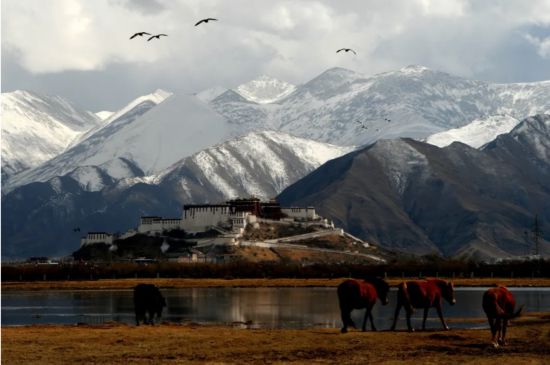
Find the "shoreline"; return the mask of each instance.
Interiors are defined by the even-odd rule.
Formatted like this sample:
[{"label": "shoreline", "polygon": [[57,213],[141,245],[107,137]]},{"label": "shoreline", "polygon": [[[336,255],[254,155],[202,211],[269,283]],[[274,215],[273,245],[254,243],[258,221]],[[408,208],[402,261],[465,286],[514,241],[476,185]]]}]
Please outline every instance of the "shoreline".
[{"label": "shoreline", "polygon": [[501,362],[512,364],[543,364],[550,355],[550,312],[542,313],[530,313],[512,322],[507,335],[508,345],[495,349],[490,342],[490,333],[488,329],[462,329],[418,331],[414,333],[395,331],[362,332],[354,330],[342,335],[338,328],[278,329],[251,329],[217,325],[184,324],[164,323],[153,326],[135,326],[118,323],[111,323],[100,325],[36,325],[17,327],[2,327],[2,360],[10,364],[41,364],[96,363],[106,364],[137,363],[171,364],[178,363],[255,363],[333,364],[338,363],[361,364],[369,363],[392,364],[467,364],[486,365]]},{"label": "shoreline", "polygon": [[[162,289],[173,288],[226,287],[335,287],[348,278],[324,279],[240,279],[193,279],[171,278],[134,278],[130,279],[108,279],[73,281],[42,281],[22,282],[14,281],[1,283],[1,289],[6,291],[17,290],[90,290],[131,289],[139,283],[148,283],[156,285]],[[550,287],[550,278],[454,278],[441,278],[447,280],[452,280],[456,287],[488,287],[496,285],[501,285],[509,287]],[[401,281],[415,280],[412,278],[387,278],[387,282],[392,286],[397,286]]]}]

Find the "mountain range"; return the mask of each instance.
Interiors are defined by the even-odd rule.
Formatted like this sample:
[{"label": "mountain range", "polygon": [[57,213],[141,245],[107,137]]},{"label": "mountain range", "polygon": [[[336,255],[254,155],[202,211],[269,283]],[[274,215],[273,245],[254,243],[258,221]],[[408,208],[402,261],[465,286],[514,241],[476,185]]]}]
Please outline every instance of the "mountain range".
[{"label": "mountain range", "polygon": [[550,112],[550,85],[548,81],[518,84],[495,84],[470,80],[420,66],[409,66],[398,70],[367,77],[350,70],[339,68],[330,69],[304,84],[296,86],[292,92],[273,103],[265,104],[256,103],[239,93],[239,88],[228,90],[210,101],[211,106],[228,120],[234,135],[260,128],[281,131],[305,138],[340,145],[366,145],[382,138],[408,137],[419,139],[453,128],[461,127],[475,120],[498,114],[506,114],[518,120],[531,115]]},{"label": "mountain range", "polygon": [[[283,191],[277,199],[284,205],[315,205],[321,215],[333,219],[335,223],[355,235],[383,247],[425,254],[431,253],[477,259],[533,254],[533,243],[525,234],[530,232],[536,214],[543,226],[550,225],[550,115],[540,115],[523,120],[509,133],[500,135],[481,149],[476,149],[457,141],[443,148],[410,139],[380,140],[369,146],[329,162]],[[541,244],[543,254],[550,254],[550,241],[547,233]]]},{"label": "mountain range", "polygon": [[[77,127],[64,144],[43,161],[30,163],[16,171],[7,166],[17,166],[13,157],[17,147],[33,143],[33,139],[11,133],[12,143],[5,144],[5,122],[2,127],[2,210],[11,214],[2,217],[2,240],[4,256],[44,255],[67,253],[78,241],[70,229],[120,231],[136,225],[140,214],[172,216],[180,215],[182,203],[218,202],[232,197],[253,195],[265,198],[274,196],[324,163],[347,153],[352,157],[357,146],[376,151],[386,144],[384,160],[390,161],[400,155],[405,144],[443,155],[454,148],[452,142],[459,140],[485,152],[497,135],[508,132],[528,115],[550,111],[550,82],[518,84],[493,84],[469,80],[419,66],[409,66],[397,71],[366,77],[349,70],[338,68],[330,69],[305,84],[295,85],[263,76],[232,89],[217,87],[192,95],[171,93],[161,90],[135,99],[118,111],[92,113],[73,106]],[[421,227],[407,224],[388,213],[387,221],[377,223],[380,235],[371,235],[354,226],[355,218],[330,213],[318,198],[324,213],[352,231],[384,246],[402,249],[417,253],[436,252],[448,255],[505,256],[515,251],[509,249],[465,251],[444,248]],[[410,166],[409,162],[383,165],[376,174],[390,173],[408,177]],[[25,115],[26,103],[42,106],[31,97],[23,94],[18,113]],[[369,191],[372,199],[385,196],[374,184]],[[401,224],[400,230],[414,232],[414,241],[395,228]],[[406,198],[414,201],[416,192],[433,193],[419,188]],[[399,137],[413,137],[445,148]],[[52,107],[53,116],[69,114],[58,110]],[[528,141],[541,148],[541,138]],[[42,232],[40,242],[35,242],[36,231]],[[45,135],[46,140],[56,140],[57,135]],[[387,211],[399,216],[397,206]],[[30,124],[41,120],[29,115]],[[342,204],[347,204],[349,196],[343,196]],[[488,180],[498,186],[498,180]],[[29,123],[23,129],[32,129]],[[325,171],[327,177],[335,174]]]},{"label": "mountain range", "polygon": [[2,141],[1,145],[2,163],[2,181],[15,174],[36,166],[56,156],[76,141],[89,130],[104,124],[98,116],[79,107],[65,99],[55,96],[47,96],[32,92],[21,90],[2,94],[1,102],[2,118]]},{"label": "mountain range", "polygon": [[[182,204],[203,203],[216,203],[233,198],[253,195],[265,199],[274,197],[284,188],[315,169],[328,160],[343,155],[354,148],[342,147],[307,140],[276,132],[254,132],[240,138],[208,148],[181,160],[158,174],[146,176],[129,160],[119,159],[116,164],[78,167],[66,175],[53,177],[47,181],[30,183],[17,188],[2,198],[2,212],[11,212],[2,216],[2,254],[6,257],[25,257],[31,255],[61,255],[78,249],[79,234],[72,231],[76,226],[83,231],[123,231],[136,226],[141,215],[159,215],[167,217],[180,217],[182,212]],[[134,177],[115,180],[111,171],[129,169]],[[39,231],[40,239],[34,239]]]}]

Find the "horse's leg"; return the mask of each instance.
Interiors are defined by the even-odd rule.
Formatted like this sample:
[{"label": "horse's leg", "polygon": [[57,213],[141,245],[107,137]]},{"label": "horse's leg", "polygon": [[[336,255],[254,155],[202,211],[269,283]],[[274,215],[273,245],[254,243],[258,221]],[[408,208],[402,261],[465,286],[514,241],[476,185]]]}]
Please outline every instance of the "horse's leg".
[{"label": "horse's leg", "polygon": [[411,307],[406,307],[406,314],[408,330],[410,332],[414,332],[414,329],[411,324],[411,316],[413,311]]},{"label": "horse's leg", "polygon": [[398,302],[396,308],[394,315],[394,318],[393,323],[390,330],[393,331],[395,330],[397,321],[402,304],[403,303]]},{"label": "horse's leg", "polygon": [[500,343],[500,345],[506,345],[507,343],[505,339],[508,322],[508,319],[503,319],[502,322],[501,337],[499,341]]},{"label": "horse's leg", "polygon": [[499,347],[499,341],[501,330],[501,320],[500,318],[496,318],[495,323],[495,329],[492,340],[493,344],[493,345],[495,348]]},{"label": "horse's leg", "polygon": [[437,312],[442,323],[443,327],[445,330],[449,330],[449,328],[447,324],[446,324],[444,319],[442,313],[441,303],[437,304],[439,305],[436,305]]},{"label": "horse's leg", "polygon": [[488,317],[488,321],[490,326],[490,329],[492,337],[492,341],[494,344],[495,340],[496,328],[495,323],[495,319],[490,317]]},{"label": "horse's leg", "polygon": [[350,318],[350,311],[346,308],[341,308],[341,316],[343,324],[343,326],[341,330],[341,333],[347,333],[347,329],[349,322],[348,323],[348,318]]},{"label": "horse's leg", "polygon": [[369,315],[371,326],[372,331],[377,331],[377,330],[374,324],[373,320],[372,311],[372,306],[369,314]]},{"label": "horse's leg", "polygon": [[366,331],[366,327],[367,319],[370,313],[372,307],[368,305],[366,307],[364,316],[362,324],[362,331],[364,332]]},{"label": "horse's leg", "polygon": [[426,330],[426,323],[430,307],[429,306],[424,308],[423,319],[422,329],[423,331]]}]

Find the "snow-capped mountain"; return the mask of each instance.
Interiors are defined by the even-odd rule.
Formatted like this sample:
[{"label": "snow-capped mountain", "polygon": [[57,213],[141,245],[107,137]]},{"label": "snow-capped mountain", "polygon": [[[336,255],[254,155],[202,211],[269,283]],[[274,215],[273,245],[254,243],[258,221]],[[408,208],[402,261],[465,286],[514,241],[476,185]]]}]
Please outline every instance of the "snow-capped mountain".
[{"label": "snow-capped mountain", "polygon": [[461,127],[486,115],[506,114],[517,119],[522,119],[533,113],[550,112],[550,81],[519,84],[494,84],[466,79],[420,66],[408,66],[396,71],[366,77],[353,71],[341,68],[330,69],[308,82],[298,86],[292,93],[274,103],[260,104],[244,97],[239,93],[229,90],[210,101],[211,106],[229,120],[235,136],[258,128],[278,130],[306,138],[341,145],[359,145],[371,143],[381,138],[405,137],[422,138],[448,129]]},{"label": "snow-capped mountain", "polygon": [[156,107],[155,101],[147,97],[137,99],[128,106],[110,117],[105,126],[61,154],[36,168],[14,176],[7,184],[3,190],[8,191],[19,185],[40,181],[46,181],[56,176],[66,175],[77,167],[98,166],[120,158],[131,161],[134,166],[146,174],[151,174],[163,170],[179,160],[200,150],[225,140],[227,133],[226,121],[209,107],[192,96],[176,95],[166,98]]},{"label": "snow-capped mountain", "polygon": [[180,161],[166,170],[150,179],[162,185],[171,185],[173,190],[182,200],[187,202],[214,201],[246,196],[255,196],[265,199],[273,197],[289,185],[329,160],[340,156],[353,150],[353,147],[342,147],[304,139],[273,131],[251,132],[242,137],[208,148]]},{"label": "snow-capped mountain", "polygon": [[[369,146],[328,162],[315,171],[284,190],[277,199],[285,205],[314,205],[322,215],[329,218],[354,235],[389,248],[420,254],[435,253],[451,256],[482,259],[523,255],[533,251],[533,244],[523,234],[530,229],[537,214],[542,225],[550,223],[550,115],[538,115],[524,120],[508,133],[502,134],[479,150],[457,142],[443,148],[410,139],[380,140]],[[550,255],[550,233],[544,233],[541,239],[541,254]]]},{"label": "snow-capped mountain", "polygon": [[197,98],[206,103],[208,103],[220,95],[227,91],[227,88],[221,87],[222,86],[217,86],[212,88],[204,90],[194,95],[197,97]]},{"label": "snow-capped mountain", "polygon": [[495,139],[498,135],[509,132],[521,121],[508,115],[495,115],[477,119],[462,127],[450,129],[430,136],[426,139],[426,142],[440,147],[444,147],[454,142],[461,142],[475,148],[478,148]]},{"label": "snow-capped mountain", "polygon": [[130,102],[118,111],[114,112],[99,112],[104,116],[110,115],[102,120],[102,124],[88,131],[71,144],[71,146],[75,145],[80,142],[83,141],[97,132],[105,126],[110,124],[116,121],[115,125],[119,128],[123,125],[130,123],[156,106],[172,95],[172,93],[158,88],[155,92],[138,97]]},{"label": "snow-capped mountain", "polygon": [[259,77],[244,84],[239,85],[236,89],[237,92],[247,100],[260,104],[274,103],[291,94],[297,88],[293,85],[265,75],[258,76]]},{"label": "snow-capped mountain", "polygon": [[95,113],[95,114],[101,121],[106,120],[116,112],[108,111],[100,111]]},{"label": "snow-capped mountain", "polygon": [[[66,175],[53,177],[47,181],[28,184],[17,188],[2,198],[2,210],[11,212],[9,216],[4,215],[2,222],[2,247],[4,256],[18,256],[64,254],[75,250],[78,245],[78,236],[69,227],[79,227],[84,231],[123,231],[136,225],[141,215],[160,215],[168,217],[180,217],[182,204],[226,201],[230,198],[254,195],[266,199],[275,196],[288,185],[295,182],[328,160],[351,151],[352,147],[340,147],[303,139],[272,131],[254,133],[205,149],[177,162],[159,174],[144,176],[132,161],[121,159],[99,166],[77,167]],[[33,234],[36,230],[41,232],[41,240],[35,240]],[[114,176],[118,170],[120,176],[135,176],[116,180]]]},{"label": "snow-capped mountain", "polygon": [[2,116],[2,141],[1,145],[2,163],[2,177],[6,178],[19,172],[32,168],[64,151],[71,143],[90,129],[102,124],[100,118],[91,112],[86,111],[65,99],[58,96],[48,96],[28,91],[17,90],[13,92],[3,93],[1,98]]}]

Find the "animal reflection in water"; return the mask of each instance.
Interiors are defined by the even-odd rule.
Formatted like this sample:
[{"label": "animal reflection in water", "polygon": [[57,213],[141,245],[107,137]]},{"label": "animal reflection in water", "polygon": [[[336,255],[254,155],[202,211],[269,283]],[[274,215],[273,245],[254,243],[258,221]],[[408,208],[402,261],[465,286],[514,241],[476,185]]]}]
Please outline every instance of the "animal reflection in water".
[{"label": "animal reflection in water", "polygon": [[337,289],[343,325],[341,332],[346,334],[348,326],[355,327],[350,315],[352,310],[366,308],[362,326],[362,330],[366,332],[366,326],[367,318],[370,318],[371,327],[373,331],[376,331],[372,315],[372,309],[378,297],[383,305],[387,305],[389,301],[388,295],[390,287],[385,281],[379,278],[369,278],[364,280],[347,280],[340,284]]},{"label": "animal reflection in water", "polygon": [[522,305],[518,311],[515,311],[515,299],[512,293],[504,287],[489,288],[484,294],[482,303],[483,309],[487,316],[489,323],[492,336],[492,343],[495,348],[506,344],[505,337],[508,323],[510,320],[520,316],[523,309]]},{"label": "animal reflection in water", "polygon": [[405,308],[408,330],[413,333],[410,318],[415,308],[424,308],[422,330],[425,330],[426,321],[429,309],[435,306],[444,329],[448,330],[449,328],[445,322],[442,312],[442,303],[444,299],[452,305],[456,303],[454,292],[454,286],[452,282],[438,279],[429,279],[425,280],[417,280],[404,282],[398,285],[397,302],[393,323],[391,330],[395,330],[397,321],[401,307]]},{"label": "animal reflection in water", "polygon": [[[136,325],[138,325],[141,319],[145,325],[148,323],[152,325],[154,324],[155,313],[158,319],[160,319],[163,309],[166,305],[166,302],[159,289],[155,285],[149,284],[137,284],[134,289],[134,304]],[[149,315],[149,320],[147,320],[147,312]]]}]

